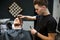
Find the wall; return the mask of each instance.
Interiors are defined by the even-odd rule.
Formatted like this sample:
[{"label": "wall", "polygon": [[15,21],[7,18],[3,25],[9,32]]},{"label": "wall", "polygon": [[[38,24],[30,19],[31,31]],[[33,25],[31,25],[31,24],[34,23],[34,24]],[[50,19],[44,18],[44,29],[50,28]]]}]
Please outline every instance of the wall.
[{"label": "wall", "polygon": [[[10,18],[11,20],[14,20],[15,17],[11,15],[14,14],[14,13],[17,14],[17,12],[19,12],[20,10],[19,10],[19,7],[21,7],[24,10],[20,13],[19,14],[23,14],[23,15],[32,15],[32,16],[34,15],[34,7],[33,7],[33,0],[2,0],[0,1],[0,19]],[[15,2],[18,5],[17,7],[16,5],[13,5],[13,7],[10,6]],[[12,14],[9,12],[9,10],[14,9],[14,10],[10,11],[13,12]],[[10,9],[9,7],[11,7]],[[20,6],[18,7],[18,6]],[[15,12],[14,11],[15,10]],[[18,11],[17,10],[18,10]],[[16,11],[17,11],[17,12]]]},{"label": "wall", "polygon": [[60,11],[59,12],[60,8],[59,0],[54,0],[53,11],[53,16],[57,21],[58,22],[59,21]]},{"label": "wall", "polygon": [[[59,21],[60,13],[60,5],[59,0],[54,0],[53,11],[53,16],[56,20],[58,24]],[[56,31],[56,32],[60,33],[60,31],[57,29],[59,28],[57,24]],[[58,34],[57,40],[60,40],[60,35]]]}]

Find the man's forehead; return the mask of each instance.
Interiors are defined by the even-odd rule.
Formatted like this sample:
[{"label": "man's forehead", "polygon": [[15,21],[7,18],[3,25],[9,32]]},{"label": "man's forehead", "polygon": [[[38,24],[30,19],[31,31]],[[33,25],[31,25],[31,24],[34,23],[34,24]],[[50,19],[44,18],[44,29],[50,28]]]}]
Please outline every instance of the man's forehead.
[{"label": "man's forehead", "polygon": [[39,9],[41,7],[37,4],[33,6],[36,8],[34,9]]},{"label": "man's forehead", "polygon": [[17,18],[13,21],[16,21],[20,19]]},{"label": "man's forehead", "polygon": [[38,4],[37,4],[35,5],[34,6],[34,7],[38,7]]},{"label": "man's forehead", "polygon": [[14,21],[14,23],[20,23],[19,19],[17,17]]},{"label": "man's forehead", "polygon": [[39,7],[43,7],[41,5],[36,4],[33,6],[38,8]]}]

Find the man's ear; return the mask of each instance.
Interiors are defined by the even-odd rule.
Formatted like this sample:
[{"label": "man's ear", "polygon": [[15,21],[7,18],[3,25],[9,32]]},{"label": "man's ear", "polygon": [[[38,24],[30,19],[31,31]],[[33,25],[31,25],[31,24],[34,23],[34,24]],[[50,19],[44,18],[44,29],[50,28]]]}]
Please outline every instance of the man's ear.
[{"label": "man's ear", "polygon": [[43,5],[42,8],[42,10],[46,10],[46,6]]},{"label": "man's ear", "polygon": [[42,8],[45,9],[47,7],[43,5]]}]

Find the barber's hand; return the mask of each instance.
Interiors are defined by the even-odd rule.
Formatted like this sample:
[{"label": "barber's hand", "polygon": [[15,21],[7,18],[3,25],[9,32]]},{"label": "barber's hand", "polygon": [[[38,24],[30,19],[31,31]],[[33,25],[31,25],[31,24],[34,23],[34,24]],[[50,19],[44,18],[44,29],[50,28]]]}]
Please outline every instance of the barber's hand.
[{"label": "barber's hand", "polygon": [[16,17],[23,18],[26,16],[20,15],[19,15]]},{"label": "barber's hand", "polygon": [[33,28],[30,30],[32,32],[30,33],[34,35],[37,31]]}]

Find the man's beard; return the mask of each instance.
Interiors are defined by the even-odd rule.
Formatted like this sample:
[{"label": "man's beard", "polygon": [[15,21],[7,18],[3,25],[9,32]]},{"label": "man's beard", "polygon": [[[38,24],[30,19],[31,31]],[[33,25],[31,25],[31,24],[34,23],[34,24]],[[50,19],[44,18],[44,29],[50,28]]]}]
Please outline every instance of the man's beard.
[{"label": "man's beard", "polygon": [[13,24],[12,28],[15,29],[22,29],[22,28],[21,24],[20,26],[14,26]]}]

